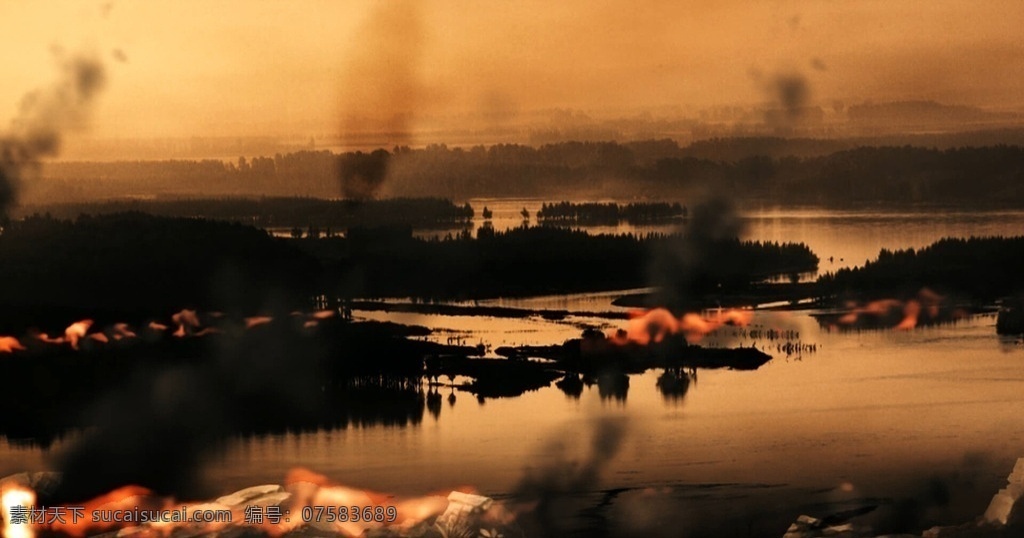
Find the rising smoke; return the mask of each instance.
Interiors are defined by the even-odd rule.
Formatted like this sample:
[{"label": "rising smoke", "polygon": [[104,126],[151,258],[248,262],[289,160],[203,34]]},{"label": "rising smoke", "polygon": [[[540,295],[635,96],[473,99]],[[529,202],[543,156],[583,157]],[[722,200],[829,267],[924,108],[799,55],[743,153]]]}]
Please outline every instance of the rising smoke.
[{"label": "rising smoke", "polygon": [[[586,528],[580,530],[580,522],[572,521],[569,515],[582,504],[586,504],[586,496],[594,494],[602,479],[604,470],[621,449],[627,433],[627,424],[623,418],[601,417],[595,421],[588,453],[581,461],[568,457],[555,446],[544,457],[546,463],[525,473],[513,494],[516,501],[525,503],[529,511],[519,518],[527,536],[542,538],[552,536],[565,536],[575,532],[587,532]],[[591,527],[584,522],[583,527]]]},{"label": "rising smoke", "polygon": [[[767,104],[764,114],[764,121],[766,125],[783,134],[790,130],[799,127],[807,115],[810,104],[812,91],[810,79],[798,70],[778,71],[767,74],[755,69],[750,72],[750,76],[762,93]],[[817,58],[812,61],[812,66],[815,70],[824,71],[825,67],[824,62]]]},{"label": "rising smoke", "polygon": [[104,85],[106,77],[103,65],[95,55],[78,54],[66,57],[57,57],[60,75],[54,84],[47,88],[34,91],[24,97],[17,115],[11,123],[7,133],[0,135],[0,224],[7,221],[11,207],[16,203],[18,186],[26,174],[39,166],[40,159],[57,155],[65,133],[82,127],[95,98]]},{"label": "rising smoke", "polygon": [[228,435],[239,432],[251,433],[297,423],[311,416],[321,401],[324,375],[321,368],[328,353],[313,338],[305,338],[299,327],[302,320],[289,315],[286,308],[271,308],[272,321],[249,330],[227,324],[225,334],[204,344],[198,359],[183,356],[164,361],[158,356],[143,356],[137,370],[110,392],[98,396],[96,404],[83,410],[83,420],[91,428],[56,457],[56,465],[64,477],[54,497],[63,502],[84,500],[127,484],[141,485],[159,493],[190,497],[205,494],[200,478],[202,464],[213,455]]},{"label": "rising smoke", "polygon": [[810,88],[806,78],[800,74],[793,73],[789,74],[778,74],[772,78],[771,84],[776,100],[789,120],[796,120],[801,116],[809,98]]},{"label": "rising smoke", "polygon": [[[349,61],[345,75],[342,97],[342,137],[354,143],[361,143],[368,134],[374,133],[372,143],[399,146],[412,144],[416,109],[422,104],[423,88],[419,68],[424,41],[424,26],[418,2],[402,1],[378,3],[357,35],[358,43],[355,54]],[[386,179],[390,154],[380,149],[370,154],[357,154],[339,162],[340,180],[343,193],[348,198],[363,199],[372,198]]]},{"label": "rising smoke", "polygon": [[648,278],[650,285],[656,289],[656,303],[691,310],[700,293],[713,285],[714,280],[727,272],[730,261],[721,258],[717,247],[721,242],[741,237],[743,230],[743,222],[730,201],[723,196],[716,196],[693,207],[687,224],[682,234],[672,239],[668,248],[659,248],[651,252],[648,267]]}]

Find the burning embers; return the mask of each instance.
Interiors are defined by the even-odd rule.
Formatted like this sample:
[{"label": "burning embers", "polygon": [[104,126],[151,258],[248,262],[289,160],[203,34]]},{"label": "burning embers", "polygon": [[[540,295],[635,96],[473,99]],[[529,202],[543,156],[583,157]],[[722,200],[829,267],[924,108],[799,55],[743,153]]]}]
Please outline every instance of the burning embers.
[{"label": "burning embers", "polygon": [[412,537],[427,536],[520,536],[513,513],[489,498],[466,492],[454,491],[447,495],[401,499],[395,496],[335,484],[323,476],[304,469],[295,469],[288,473],[285,486],[266,485],[247,488],[209,502],[181,503],[137,486],[125,486],[84,503],[49,507],[38,506],[35,493],[19,475],[2,480],[4,536],[8,538],[33,538],[38,532],[80,537],[116,531],[118,536],[158,537],[179,535],[198,536],[218,533],[233,529],[242,534],[256,533],[268,536],[281,536],[291,532],[323,536],[364,536],[369,532],[376,536]]},{"label": "burning embers", "polygon": [[[118,322],[97,330],[95,320],[85,319],[71,323],[64,331],[62,336],[52,336],[47,332],[32,330],[24,337],[0,336],[0,353],[10,354],[30,350],[28,344],[32,342],[54,346],[67,346],[74,350],[80,350],[85,343],[102,344],[136,339],[141,337],[151,339],[169,336],[178,338],[197,337],[227,332],[238,333],[271,323],[275,318],[268,316],[253,316],[234,321],[218,311],[200,315],[196,310],[184,309],[170,316],[169,323],[153,320],[136,329],[126,322]],[[322,321],[334,317],[336,312],[328,310],[311,313],[291,312],[291,317],[299,321],[302,327],[308,329],[315,327]]]},{"label": "burning embers", "polygon": [[608,336],[610,342],[620,345],[630,344],[646,345],[660,343],[668,337],[682,335],[690,343],[695,343],[725,325],[747,326],[754,316],[751,310],[728,309],[711,311],[703,315],[688,312],[677,319],[669,310],[662,308],[655,308],[644,312],[634,312],[626,327]]}]

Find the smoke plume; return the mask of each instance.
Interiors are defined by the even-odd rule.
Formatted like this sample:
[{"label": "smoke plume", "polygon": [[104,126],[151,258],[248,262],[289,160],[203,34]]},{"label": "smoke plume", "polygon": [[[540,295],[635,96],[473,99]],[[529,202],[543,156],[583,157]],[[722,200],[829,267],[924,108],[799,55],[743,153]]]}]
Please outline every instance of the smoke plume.
[{"label": "smoke plume", "polygon": [[[357,50],[346,71],[342,101],[342,136],[353,143],[386,144],[390,146],[408,145],[413,142],[415,111],[421,104],[423,89],[419,68],[424,38],[424,26],[418,3],[405,0],[379,3],[357,35]],[[361,154],[339,163],[342,190],[345,197],[361,199],[371,198],[386,178],[389,154],[379,150],[365,156]],[[364,138],[372,133],[372,140]]]},{"label": "smoke plume", "polygon": [[715,197],[694,207],[683,233],[666,248],[659,248],[652,252],[648,268],[650,285],[657,290],[656,304],[687,308],[702,293],[713,287],[714,281],[728,271],[730,260],[723,259],[718,247],[722,242],[740,237],[743,231],[742,221],[732,204],[725,197]]},{"label": "smoke plume", "polygon": [[0,136],[0,224],[7,220],[10,208],[16,202],[17,188],[26,172],[38,166],[40,159],[57,155],[60,149],[63,134],[82,127],[92,104],[105,82],[104,65],[93,55],[79,54],[67,57],[58,57],[60,75],[53,85],[47,88],[34,91],[24,96],[18,114],[11,124],[7,132]]},{"label": "smoke plume", "polygon": [[775,76],[771,82],[774,92],[776,100],[781,106],[787,118],[791,120],[796,120],[801,115],[809,97],[810,89],[806,78],[798,74],[781,74]]},{"label": "smoke plume", "polygon": [[604,469],[620,450],[627,432],[625,419],[602,417],[596,421],[590,444],[590,451],[582,461],[573,460],[553,449],[553,454],[545,454],[546,462],[537,469],[526,472],[515,490],[514,496],[517,501],[530,505],[533,509],[521,522],[529,537],[565,536],[573,522],[566,517],[579,503],[583,495],[593,494],[600,483]]},{"label": "smoke plume", "polygon": [[205,494],[199,473],[203,462],[214,453],[228,435],[238,432],[251,433],[302,421],[312,415],[320,401],[324,384],[321,366],[327,353],[315,340],[303,337],[296,320],[283,309],[270,309],[272,321],[246,331],[234,320],[225,326],[226,334],[204,345],[198,359],[144,357],[136,372],[126,378],[122,385],[98,397],[95,405],[83,410],[83,419],[91,428],[57,456],[55,462],[64,479],[54,497],[61,501],[82,501],[126,484],[137,484],[163,494],[189,496]]},{"label": "smoke plume", "polygon": [[[750,72],[752,79],[762,92],[767,103],[767,107],[764,111],[764,120],[766,125],[777,130],[785,131],[799,126],[804,119],[810,105],[811,93],[811,87],[809,79],[802,73],[798,71],[780,71],[769,74],[765,74],[755,69]],[[824,69],[824,64],[816,58],[811,66],[820,71]]]}]

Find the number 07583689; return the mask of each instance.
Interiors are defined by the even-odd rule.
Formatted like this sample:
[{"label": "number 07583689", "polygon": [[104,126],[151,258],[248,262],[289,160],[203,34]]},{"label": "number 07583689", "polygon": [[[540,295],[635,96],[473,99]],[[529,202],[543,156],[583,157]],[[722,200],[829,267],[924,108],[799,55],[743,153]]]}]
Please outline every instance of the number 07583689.
[{"label": "number 07583689", "polygon": [[306,506],[302,508],[301,515],[303,522],[307,523],[360,522],[391,523],[397,519],[397,510],[395,506],[387,505],[372,505],[362,506],[355,505],[351,506]]}]

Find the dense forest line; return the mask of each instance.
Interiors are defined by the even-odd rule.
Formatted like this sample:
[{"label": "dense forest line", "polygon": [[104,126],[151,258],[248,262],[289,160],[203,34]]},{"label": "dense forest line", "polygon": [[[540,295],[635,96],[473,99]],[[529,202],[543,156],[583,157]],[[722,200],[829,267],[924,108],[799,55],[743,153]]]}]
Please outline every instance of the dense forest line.
[{"label": "dense forest line", "polygon": [[267,308],[309,308],[335,298],[414,297],[422,299],[463,299],[608,290],[657,286],[660,305],[693,307],[726,297],[789,300],[815,297],[826,300],[915,297],[924,287],[957,300],[987,302],[1024,293],[1024,237],[944,239],[919,250],[882,251],[877,259],[859,267],[822,275],[816,283],[768,285],[764,278],[816,270],[819,258],[803,244],[740,241],[734,238],[654,234],[593,235],[557,227],[539,226],[497,231],[487,226],[449,238],[414,238],[411,227],[354,227],[347,236],[277,239],[258,229],[235,223],[123,213],[63,220],[39,216],[15,222],[0,234],[0,295],[8,307],[0,315],[0,333],[28,329],[27,323],[86,318],[112,322],[126,315],[133,319],[189,308],[251,313]]},{"label": "dense forest line", "polygon": [[[338,296],[411,296],[442,299],[471,298],[622,289],[650,285],[652,264],[665,259],[673,260],[695,250],[695,239],[679,235],[588,234],[580,231],[540,226],[498,231],[488,227],[479,228],[475,239],[469,231],[447,239],[424,239],[413,237],[410,229],[352,229],[348,238],[295,239],[290,243],[323,262],[328,273],[337,276]],[[740,290],[766,277],[816,270],[819,258],[804,244],[745,241],[724,237],[699,247],[716,255],[686,260],[683,265],[659,267],[671,277],[671,284],[692,294],[704,294],[714,290]]]},{"label": "dense forest line", "polygon": [[663,202],[618,204],[590,202],[576,203],[564,201],[550,204],[544,202],[537,213],[538,222],[547,223],[564,223],[590,225],[615,225],[622,221],[632,224],[657,223],[666,223],[686,219],[689,210],[677,202],[672,204]]},{"label": "dense forest line", "polygon": [[[122,213],[64,220],[38,216],[15,222],[0,234],[0,294],[8,308],[0,313],[0,329],[48,317],[71,318],[175,312],[183,307],[252,313],[270,305],[287,308],[311,308],[315,297],[376,297],[467,298],[619,289],[649,285],[649,264],[661,254],[687,251],[692,239],[674,235],[593,235],[554,227],[524,227],[504,232],[482,227],[475,238],[468,232],[446,239],[415,239],[410,227],[352,228],[347,237],[274,238],[262,230],[239,224],[200,219],[160,217],[138,213]],[[682,288],[707,290],[741,288],[767,276],[815,270],[819,259],[804,245],[750,242],[724,238],[711,245],[716,255],[686,266],[685,274],[668,271]]]},{"label": "dense forest line", "polygon": [[316,291],[321,269],[317,260],[255,228],[232,223],[182,218],[163,218],[134,212],[99,216],[82,216],[73,221],[35,216],[12,224],[0,233],[0,294],[6,307],[0,315],[2,322],[24,322],[47,317],[96,316],[103,312],[164,314],[185,308],[254,310],[273,300],[292,307],[305,306]]},{"label": "dense forest line", "polygon": [[406,225],[421,228],[467,226],[474,215],[474,209],[467,203],[460,206],[448,200],[436,198],[392,198],[380,200],[333,200],[303,197],[264,197],[256,198],[226,197],[222,198],[161,198],[150,200],[117,200],[56,204],[45,206],[46,214],[59,219],[72,219],[82,214],[96,215],[137,211],[157,216],[174,217],[197,217],[243,223],[262,228],[283,227],[298,227],[317,230],[325,235],[354,226]]},{"label": "dense forest line", "polygon": [[834,294],[886,296],[910,296],[925,287],[941,293],[949,293],[981,301],[990,301],[1006,296],[1024,292],[1024,237],[946,238],[920,249],[890,250],[883,249],[876,260],[869,261],[862,267],[843,269],[819,277],[823,291]]},{"label": "dense forest line", "polygon": [[848,207],[864,204],[899,206],[930,204],[975,207],[1024,207],[1024,148],[1002,145],[942,149],[910,146],[851,147],[829,141],[754,138],[703,141],[683,148],[670,139],[626,143],[604,142],[566,142],[536,147],[512,144],[451,148],[444,145],[337,154],[327,151],[307,151],[228,162],[216,161],[164,161],[93,163],[53,163],[30,191],[27,204],[101,198],[162,195],[236,195],[345,197],[428,196],[463,200],[473,197],[525,196],[590,198],[685,197],[709,191],[758,204]]}]

